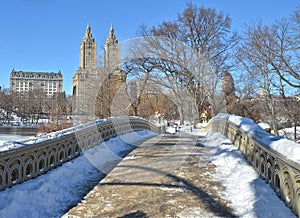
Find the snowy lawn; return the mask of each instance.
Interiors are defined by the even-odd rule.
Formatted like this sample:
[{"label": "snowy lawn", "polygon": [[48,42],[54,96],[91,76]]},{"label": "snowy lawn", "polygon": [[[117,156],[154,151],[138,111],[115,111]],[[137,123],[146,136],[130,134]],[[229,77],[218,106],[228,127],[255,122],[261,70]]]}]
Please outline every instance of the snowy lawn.
[{"label": "snowy lawn", "polygon": [[10,134],[0,134],[0,146],[4,146],[2,145],[6,142],[13,141],[21,141],[25,140],[32,139],[35,137],[33,136],[25,136]]},{"label": "snowy lawn", "polygon": [[[279,134],[285,137],[290,140],[294,140],[294,133],[295,135],[294,130],[295,130],[294,127],[290,127],[292,128],[287,128],[279,130]],[[297,126],[296,129],[296,136],[298,140],[297,143],[300,144],[300,126]]]}]

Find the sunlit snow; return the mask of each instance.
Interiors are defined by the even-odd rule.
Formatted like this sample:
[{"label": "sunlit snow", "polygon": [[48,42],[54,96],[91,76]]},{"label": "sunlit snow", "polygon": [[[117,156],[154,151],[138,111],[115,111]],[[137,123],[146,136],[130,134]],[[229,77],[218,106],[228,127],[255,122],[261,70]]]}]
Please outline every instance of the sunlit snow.
[{"label": "sunlit snow", "polygon": [[270,134],[264,130],[261,126],[257,125],[250,119],[238,116],[226,114],[219,114],[219,115],[215,117],[219,117],[227,119],[235,124],[245,131],[257,141],[262,143],[266,146],[267,146],[280,153],[289,159],[295,162],[300,163],[300,144],[294,142],[285,138],[282,136],[275,136]]},{"label": "sunlit snow", "polygon": [[[12,187],[0,192],[0,217],[60,217],[79,202],[87,192],[103,178],[105,174],[97,169],[107,169],[104,167],[96,167],[88,161],[87,155],[81,154],[79,157],[37,178]],[[186,132],[203,136],[203,145],[211,148],[211,152],[208,154],[212,163],[216,165],[216,173],[212,175],[213,179],[219,181],[225,186],[225,190],[220,193],[230,202],[235,214],[239,217],[296,217],[277,196],[271,187],[264,180],[260,179],[251,166],[250,167],[244,157],[231,142],[219,133],[212,132],[204,133],[200,133],[199,129],[195,129],[191,132],[190,127],[186,127]],[[109,148],[115,155],[117,161],[121,160],[121,155],[134,148],[133,144],[140,142],[142,138],[146,139],[156,134],[146,131],[142,131],[141,134],[129,133],[121,137],[115,137],[99,145],[104,149]],[[203,211],[185,209],[186,211],[182,211],[181,215],[196,216],[200,214],[205,217],[211,217],[212,214],[207,214]],[[99,164],[104,164],[108,162],[115,161],[108,158],[110,156],[103,156]],[[246,120],[248,130],[254,130],[258,127]],[[243,120],[234,117],[243,126]],[[131,155],[126,158],[134,158]],[[93,149],[102,149],[98,147]],[[261,129],[257,129],[262,133]],[[296,152],[292,150],[288,152]]]}]

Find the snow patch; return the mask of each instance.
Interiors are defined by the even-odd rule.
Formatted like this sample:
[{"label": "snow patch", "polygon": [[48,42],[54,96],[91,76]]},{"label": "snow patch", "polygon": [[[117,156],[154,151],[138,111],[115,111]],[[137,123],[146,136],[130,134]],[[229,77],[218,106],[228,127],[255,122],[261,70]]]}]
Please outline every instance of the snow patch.
[{"label": "snow patch", "polygon": [[285,138],[282,136],[275,136],[270,134],[266,131],[260,126],[255,123],[251,119],[233,115],[227,114],[220,114],[215,117],[217,118],[221,118],[226,119],[232,122],[239,127],[248,133],[253,138],[267,147],[269,147],[286,157],[291,160],[300,164],[300,144],[298,144]]},{"label": "snow patch", "polygon": [[234,213],[239,217],[296,217],[289,208],[285,206],[284,202],[279,199],[272,188],[263,180],[259,177],[252,167],[248,163],[245,158],[231,142],[226,137],[219,133],[213,132],[207,133],[206,146],[210,147],[213,149],[210,154],[212,163],[216,166],[216,172],[213,176],[213,178],[222,183],[226,189],[221,193],[231,202],[230,206],[234,209]]}]

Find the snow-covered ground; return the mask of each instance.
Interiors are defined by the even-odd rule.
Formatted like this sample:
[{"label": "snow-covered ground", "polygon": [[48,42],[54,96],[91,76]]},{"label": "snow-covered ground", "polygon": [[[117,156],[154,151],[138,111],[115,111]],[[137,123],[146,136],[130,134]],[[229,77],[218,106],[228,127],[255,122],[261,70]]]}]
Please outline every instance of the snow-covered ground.
[{"label": "snow-covered ground", "polygon": [[2,146],[5,142],[12,141],[18,141],[23,140],[21,141],[34,138],[33,136],[25,136],[10,134],[0,134],[0,146]]},{"label": "snow-covered ground", "polygon": [[280,153],[289,159],[300,164],[300,144],[294,142],[285,138],[282,136],[276,136],[272,135],[267,132],[260,126],[255,124],[251,119],[233,115],[225,114],[218,114],[216,117],[227,119],[235,124],[245,131],[255,139],[260,142],[276,151]]},{"label": "snow-covered ground", "polygon": [[233,144],[225,137],[222,134],[214,132],[210,132],[206,134],[206,139],[205,146],[212,147],[211,158],[212,163],[216,165],[216,173],[212,175],[214,179],[221,182],[226,188],[222,193],[226,199],[228,199],[231,203],[231,207],[234,208],[234,213],[239,217],[251,218],[256,217],[265,218],[270,217],[296,217],[289,208],[285,206],[284,202],[279,199],[271,187],[265,181],[261,179],[251,166],[248,163],[245,158]]},{"label": "snow-covered ground", "polygon": [[[293,127],[291,128],[287,128],[279,130],[279,134],[285,137],[290,140],[294,140],[294,129]],[[297,126],[296,129],[296,136],[298,140],[297,143],[300,144],[300,126]]]},{"label": "snow-covered ground", "polygon": [[[101,172],[92,164],[88,160],[83,154],[77,158],[52,171],[37,178],[12,187],[0,192],[0,217],[28,217],[32,218],[37,217],[60,217],[70,208],[76,205],[88,191],[102,179],[105,174]],[[237,217],[295,217],[292,213],[276,195],[272,189],[264,180],[260,179],[253,169],[248,164],[243,156],[231,142],[219,133],[210,132],[203,134],[205,140],[203,145],[212,148],[210,155],[211,160],[217,167],[216,174],[212,175],[214,179],[223,183],[226,189],[222,194],[231,201]],[[139,134],[131,133],[118,137],[113,138],[100,145],[104,152],[112,154],[103,156],[103,164],[121,160],[121,154],[134,148],[131,144],[154,135],[155,134],[147,131],[140,131]],[[198,129],[194,129],[192,134],[201,134]],[[190,127],[186,127],[181,129],[190,133]],[[89,152],[93,153],[93,148]]]},{"label": "snow-covered ground", "polygon": [[97,184],[106,175],[98,170],[87,158],[88,154],[93,154],[95,150],[97,152],[101,151],[106,154],[102,156],[102,170],[109,171],[108,167],[112,167],[112,162],[116,163],[121,160],[123,155],[127,152],[133,149],[136,142],[155,136],[155,133],[147,131],[139,131],[116,137],[109,140],[90,150],[76,158],[49,172],[32,180],[27,181],[21,184],[12,187],[0,192],[0,218],[11,218],[20,217],[25,218],[60,217],[72,207],[76,205],[91,188]]},{"label": "snow-covered ground", "polygon": [[0,134],[0,152],[3,151],[14,148],[18,147],[23,146],[21,142],[20,144],[19,142],[28,141],[35,139],[35,137],[31,136],[25,136],[10,134]]},{"label": "snow-covered ground", "polygon": [[89,122],[81,125],[79,125],[65,129],[62,130],[49,133],[40,134],[40,135],[36,137],[32,136],[23,136],[4,134],[0,135],[0,152],[3,151],[20,147],[34,145],[32,144],[38,143],[44,141],[50,140],[55,138],[64,136],[75,132],[81,129],[88,127],[95,126],[101,122],[103,122],[107,119],[101,119],[103,120],[98,120]]}]

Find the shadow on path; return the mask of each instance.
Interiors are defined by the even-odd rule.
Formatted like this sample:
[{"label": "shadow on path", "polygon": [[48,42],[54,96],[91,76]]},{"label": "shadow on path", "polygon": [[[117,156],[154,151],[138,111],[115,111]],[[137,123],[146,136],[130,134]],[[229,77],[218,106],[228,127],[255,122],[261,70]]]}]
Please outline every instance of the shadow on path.
[{"label": "shadow on path", "polygon": [[[123,166],[118,166],[116,167],[127,168],[135,168],[147,171],[151,171],[157,173],[158,173],[172,179],[172,181],[177,183],[177,185],[175,184],[156,183],[134,182],[111,182],[101,183],[98,185],[103,186],[144,186],[161,187],[174,188],[185,189],[191,192],[200,199],[207,208],[213,213],[217,216],[224,217],[236,217],[229,209],[211,197],[209,194],[202,190],[198,187],[184,179],[175,175],[170,174],[166,174],[166,172],[161,171],[147,167],[139,166],[125,165],[121,165]],[[145,217],[147,216],[143,216],[141,217]],[[131,216],[134,217],[136,216]]]}]

